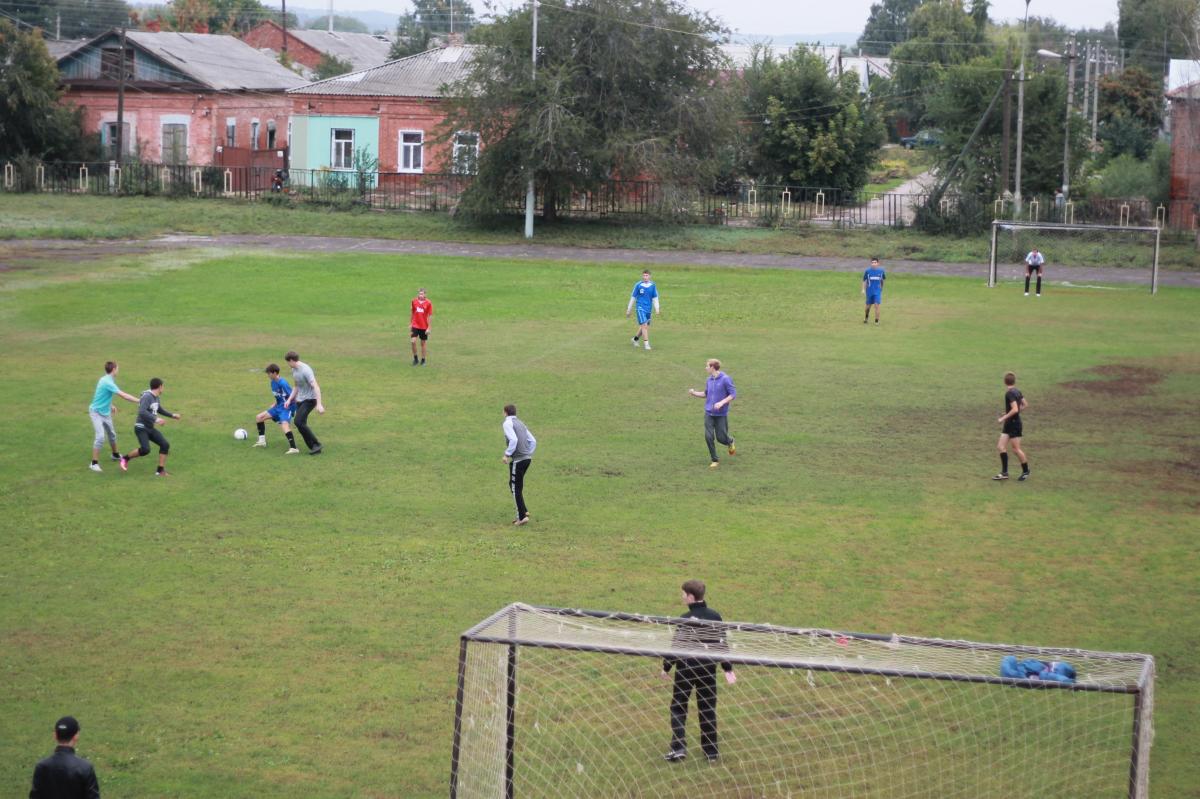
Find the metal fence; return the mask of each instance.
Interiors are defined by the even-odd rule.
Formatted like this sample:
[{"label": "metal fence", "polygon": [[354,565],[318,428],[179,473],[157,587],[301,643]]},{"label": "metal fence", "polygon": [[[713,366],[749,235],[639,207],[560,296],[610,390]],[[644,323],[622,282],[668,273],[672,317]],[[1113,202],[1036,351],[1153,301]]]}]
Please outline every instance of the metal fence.
[{"label": "metal fence", "polygon": [[[907,227],[928,219],[980,222],[972,226],[985,230],[992,220],[1169,227],[1186,232],[1197,227],[1197,209],[1184,203],[1158,207],[1144,199],[1086,199],[1068,202],[1037,196],[1027,198],[1019,213],[1011,201],[946,194],[931,207],[931,194],[855,191],[831,188],[764,185],[748,182],[708,191],[696,187],[649,180],[609,180],[593,188],[554,198],[559,216],[770,226],[806,224],[844,228],[865,227]],[[258,199],[269,198],[282,203],[300,203],[385,210],[446,211],[454,209],[473,178],[463,174],[420,174],[330,170],[283,170],[259,166],[178,165],[102,162],[76,163],[20,160],[4,164],[2,190],[8,192]],[[512,211],[523,209],[523,198],[513,197]],[[536,205],[541,211],[545,198],[539,193]]]}]

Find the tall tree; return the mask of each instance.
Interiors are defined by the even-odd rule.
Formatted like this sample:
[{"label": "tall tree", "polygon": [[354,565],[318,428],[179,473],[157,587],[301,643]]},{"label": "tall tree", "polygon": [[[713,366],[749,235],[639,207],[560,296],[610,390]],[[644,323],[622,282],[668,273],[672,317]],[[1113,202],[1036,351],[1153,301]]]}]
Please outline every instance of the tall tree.
[{"label": "tall tree", "polygon": [[885,134],[880,118],[860,94],[857,74],[847,73],[838,78],[831,77],[823,58],[799,46],[778,59],[768,49],[755,50],[750,66],[743,73],[745,88],[743,109],[748,133],[748,173],[767,182],[857,190],[865,184]]},{"label": "tall tree", "polygon": [[131,8],[124,0],[14,0],[13,4],[5,4],[4,15],[18,20],[28,26],[40,27],[50,36],[54,36],[57,29],[63,39],[72,39],[90,37],[128,22]]},{"label": "tall tree", "polygon": [[49,53],[42,37],[36,30],[20,29],[6,19],[0,19],[0,161],[23,154],[43,159],[73,160],[85,157],[87,141],[83,133],[81,115],[77,109],[65,107],[60,104],[61,94],[57,64]]},{"label": "tall tree", "polygon": [[908,20],[922,0],[882,0],[871,5],[869,16],[857,45],[865,53],[876,55],[887,55],[894,46],[908,40],[909,36]]},{"label": "tall tree", "polygon": [[389,59],[397,59],[423,52],[431,48],[432,30],[422,25],[414,13],[403,14],[399,19],[394,38],[389,54]]},{"label": "tall tree", "polygon": [[[337,32],[360,33],[368,33],[371,31],[366,24],[354,17],[343,16],[335,14],[333,18],[333,30]],[[313,30],[328,30],[329,15],[323,15],[308,22],[307,28]]]},{"label": "tall tree", "polygon": [[448,138],[456,131],[477,131],[483,143],[476,176],[459,209],[479,215],[497,214],[524,193],[527,180],[534,179],[543,197],[544,217],[553,219],[560,201],[576,190],[594,187],[609,178],[648,176],[665,180],[711,181],[722,150],[731,139],[733,114],[719,69],[724,63],[718,42],[728,34],[711,16],[692,10],[678,0],[569,0],[565,10],[547,4],[539,15],[537,76],[532,78],[529,51],[531,20],[528,8],[515,9],[483,28],[470,75],[453,87],[453,99],[444,133]]},{"label": "tall tree", "polygon": [[1099,82],[1100,102],[1098,108],[1099,125],[1098,138],[1104,144],[1104,157],[1109,158],[1128,153],[1141,161],[1148,156],[1163,121],[1163,102],[1161,81],[1139,67],[1130,67],[1122,72],[1102,77]]},{"label": "tall tree", "polygon": [[1122,44],[1127,55],[1126,65],[1138,66],[1155,75],[1165,75],[1171,58],[1200,58],[1197,40],[1200,36],[1200,0],[1118,0],[1118,28]]},{"label": "tall tree", "polygon": [[[925,0],[911,16],[909,22],[911,38],[893,49],[894,74],[893,88],[899,101],[914,126],[925,123],[926,103],[932,91],[943,82],[948,67],[964,64],[983,54],[986,49],[985,37],[978,24],[978,19],[967,12],[959,0]],[[981,7],[985,20],[987,3],[983,0],[977,0],[977,8]]]}]

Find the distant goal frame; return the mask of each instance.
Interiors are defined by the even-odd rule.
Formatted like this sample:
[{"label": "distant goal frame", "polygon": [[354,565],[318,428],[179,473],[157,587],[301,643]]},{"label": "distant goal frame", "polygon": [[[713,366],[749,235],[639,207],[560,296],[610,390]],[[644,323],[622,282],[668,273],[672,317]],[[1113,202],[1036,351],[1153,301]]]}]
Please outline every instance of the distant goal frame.
[{"label": "distant goal frame", "polygon": [[[683,658],[714,663],[787,670],[808,670],[810,685],[813,672],[864,677],[869,679],[894,678],[993,685],[1016,689],[1129,695],[1132,699],[1125,729],[1128,757],[1127,779],[1120,793],[1130,799],[1146,799],[1149,795],[1150,750],[1153,737],[1155,661],[1149,654],[1001,644],[808,628],[791,628],[768,624],[708,621],[632,613],[540,606],[516,602],[500,609],[460,635],[449,793],[451,799],[480,795],[516,799],[522,794],[514,789],[517,763],[519,651],[525,648],[541,651],[557,650],[573,653],[597,653],[642,659]],[[499,666],[490,683],[497,731],[487,745],[496,776],[490,789],[480,792],[474,785],[464,790],[460,780],[464,748],[464,705],[467,700],[469,651],[473,645],[485,645],[484,659]],[[1122,680],[1090,680],[1082,672],[1075,683],[1002,677],[997,673],[928,670],[919,667],[920,657],[908,655],[928,648],[949,652],[946,657],[979,658],[979,662],[998,665],[1003,654],[1027,658],[1113,663]],[[671,629],[720,630],[748,643],[758,634],[771,637],[799,637],[801,644],[818,641],[825,654],[814,657],[764,656],[751,644],[721,646],[677,644],[672,636],[667,646],[658,645],[635,629],[642,624]],[[570,640],[570,633],[586,630],[581,639],[609,624],[635,628],[633,632],[613,631],[629,638],[624,643],[607,643],[597,634],[589,640]],[[853,655],[856,649],[878,653],[896,666],[885,667]],[[555,624],[569,628],[566,638],[550,629]]]},{"label": "distant goal frame", "polygon": [[1001,228],[1036,229],[1055,231],[1104,231],[1153,234],[1154,239],[1151,269],[1150,294],[1157,295],[1159,280],[1159,266],[1161,247],[1161,228],[1157,226],[1099,225],[1041,222],[1028,222],[994,219],[991,224],[989,257],[988,288],[997,286],[997,253],[998,233]]}]

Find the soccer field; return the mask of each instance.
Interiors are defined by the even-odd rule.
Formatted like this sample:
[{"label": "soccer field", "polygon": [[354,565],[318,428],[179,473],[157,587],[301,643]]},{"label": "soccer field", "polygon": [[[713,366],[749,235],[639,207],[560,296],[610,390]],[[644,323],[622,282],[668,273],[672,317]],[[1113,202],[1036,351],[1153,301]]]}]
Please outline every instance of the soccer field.
[{"label": "soccer field", "polygon": [[[624,306],[642,266],[480,260],[184,251],[93,262],[40,261],[0,273],[0,343],[7,382],[0,506],[0,796],[22,795],[58,716],[71,712],[83,723],[80,753],[95,763],[105,796],[439,796],[447,793],[459,633],[510,601],[674,615],[683,579],[706,579],[711,603],[729,620],[1146,653],[1159,659],[1151,787],[1154,797],[1193,797],[1200,782],[1200,606],[1197,601],[1200,464],[1200,325],[1196,291],[1048,287],[1044,298],[1024,298],[1013,283],[989,291],[979,279],[913,277],[889,270],[881,326],[863,325],[858,275],[742,269],[655,268],[664,314],[652,324],[653,351],[633,350]],[[164,405],[184,418],[167,424],[171,478],[154,479],[153,457],[89,473],[87,402],[108,358],[120,361],[120,388],[138,395],[152,376],[165,379]],[[264,451],[231,436],[271,403],[263,367],[293,348],[317,371],[328,412],[310,420],[326,452],[287,457],[277,430]],[[700,403],[686,389],[703,387],[705,358],[718,357],[739,388],[729,421],[739,454],[709,470]],[[1013,369],[1031,406],[1023,416],[1033,480],[993,483],[1005,371]],[[500,423],[510,401],[539,440],[525,488],[533,523],[513,530]],[[424,285],[435,307],[427,368],[409,367],[408,301]],[[122,450],[134,448],[132,404],[116,401]],[[661,684],[662,732],[644,756],[657,759],[666,748],[668,687]]]}]

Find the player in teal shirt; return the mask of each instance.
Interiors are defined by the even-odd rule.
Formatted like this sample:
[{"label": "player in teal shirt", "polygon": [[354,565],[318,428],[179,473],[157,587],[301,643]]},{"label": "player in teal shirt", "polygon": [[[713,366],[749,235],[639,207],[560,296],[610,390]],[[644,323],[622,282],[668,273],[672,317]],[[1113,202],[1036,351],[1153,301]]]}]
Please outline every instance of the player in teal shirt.
[{"label": "player in teal shirt", "polygon": [[117,445],[117,436],[112,419],[112,402],[115,395],[137,404],[137,398],[120,390],[115,381],[119,366],[113,360],[105,363],[105,375],[99,379],[88,412],[94,427],[94,440],[90,470],[96,472],[102,472],[99,462],[100,451],[106,437],[112,450],[112,460],[119,461],[120,455]]}]

